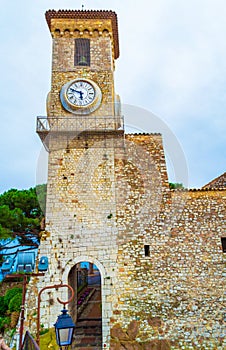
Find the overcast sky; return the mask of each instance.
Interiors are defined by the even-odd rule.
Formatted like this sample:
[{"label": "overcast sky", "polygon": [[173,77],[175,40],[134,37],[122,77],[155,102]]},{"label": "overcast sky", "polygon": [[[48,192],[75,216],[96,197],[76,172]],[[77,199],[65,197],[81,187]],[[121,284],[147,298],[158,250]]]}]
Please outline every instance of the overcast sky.
[{"label": "overcast sky", "polygon": [[[112,9],[118,14],[119,27],[120,57],[117,61],[115,74],[116,90],[124,104],[137,106],[153,113],[163,123],[167,125],[171,133],[180,144],[185,156],[189,174],[189,186],[198,188],[225,172],[226,143],[226,0],[98,0],[76,0],[72,1],[42,0],[22,0],[18,1],[0,0],[1,8],[0,16],[1,42],[0,68],[1,78],[0,82],[1,100],[0,108],[1,126],[0,148],[1,146],[0,192],[13,188],[28,188],[36,184],[37,163],[41,149],[41,143],[35,132],[37,115],[46,116],[45,104],[47,94],[50,89],[51,59],[51,38],[44,16],[45,11],[49,9],[80,9],[83,3],[86,9]],[[125,114],[126,123],[147,132],[160,132],[152,119],[144,118],[138,113],[137,120]],[[177,178],[172,180],[180,181],[184,179]]]}]

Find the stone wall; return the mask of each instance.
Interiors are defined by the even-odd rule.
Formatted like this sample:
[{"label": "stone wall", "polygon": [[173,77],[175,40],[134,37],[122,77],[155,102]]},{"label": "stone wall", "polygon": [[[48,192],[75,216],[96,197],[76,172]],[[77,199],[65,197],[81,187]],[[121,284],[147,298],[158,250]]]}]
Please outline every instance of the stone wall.
[{"label": "stone wall", "polygon": [[[82,261],[88,261],[98,266],[101,276],[103,336],[103,349],[167,350],[172,349],[223,349],[223,301],[225,270],[224,256],[221,247],[221,238],[225,232],[225,206],[226,190],[169,191],[167,173],[161,134],[130,134],[121,140],[122,147],[114,147],[114,141],[104,148],[104,135],[101,143],[100,132],[85,149],[77,141],[71,142],[67,148],[54,146],[49,155],[49,168],[46,225],[46,231],[43,235],[39,255],[47,255],[49,259],[49,269],[44,278],[32,279],[29,288],[30,298],[27,319],[27,326],[34,327],[35,315],[35,300],[38,290],[46,285],[63,282],[72,284],[69,276],[75,265]],[[60,306],[54,300],[55,293],[43,295],[41,313],[42,321],[46,327],[51,327],[60,311]],[[65,300],[65,291],[59,290],[57,296]]]},{"label": "stone wall", "polygon": [[[223,349],[225,345],[224,340],[224,319],[225,283],[225,258],[222,251],[221,242],[221,237],[225,235],[225,208],[226,190],[220,191],[200,191],[181,191],[171,192],[171,200],[164,207],[165,216],[161,215],[161,220],[152,220],[151,225],[143,225],[142,216],[134,222],[127,220],[127,226],[121,235],[125,237],[127,231],[131,232],[130,238],[120,245],[118,259],[120,284],[117,293],[119,297],[118,304],[114,308],[111,349],[121,349],[120,345],[128,349]],[[129,336],[129,330],[132,326],[136,328],[136,336]],[[150,256],[145,256],[144,245],[149,245]],[[126,221],[126,213],[123,218],[119,216],[122,221]]]},{"label": "stone wall", "polygon": [[[76,264],[85,261],[95,264],[100,271],[101,282],[103,350],[115,350],[224,349],[226,345],[223,338],[223,312],[225,268],[225,256],[222,252],[221,237],[225,235],[225,207],[226,191],[221,180],[221,190],[215,189],[192,191],[170,191],[161,134],[136,134],[124,135],[122,119],[117,117],[116,109],[120,110],[120,102],[114,91],[114,60],[119,56],[117,18],[114,13],[107,11],[48,11],[46,17],[53,40],[53,53],[51,90],[47,99],[47,112],[50,130],[47,140],[42,139],[49,148],[46,229],[42,234],[39,256],[46,255],[49,259],[49,269],[43,278],[32,278],[28,288],[26,327],[35,332],[37,315],[37,296],[42,287],[67,282],[76,289]],[[80,116],[65,111],[60,100],[60,92],[63,85],[76,78],[93,80],[101,89],[102,99],[100,107],[88,115]],[[56,302],[56,298],[67,299],[67,290],[62,288],[41,294],[41,319],[44,327],[52,327],[61,309],[61,305]],[[75,42],[77,38],[90,38],[90,67],[74,66]],[[70,308],[76,321],[76,296]]]},{"label": "stone wall", "polygon": [[[107,344],[110,331],[110,318],[112,314],[112,300],[114,292],[111,282],[116,280],[117,238],[117,228],[115,222],[116,210],[114,171],[114,147],[105,148],[99,134],[95,144],[95,134],[92,139],[96,147],[80,148],[74,148],[74,142],[65,149],[59,140],[55,140],[59,147],[53,147],[49,154],[48,190],[46,217],[46,231],[42,238],[39,252],[39,256],[45,255],[49,256],[49,269],[44,278],[31,281],[29,293],[35,296],[40,288],[58,283],[73,283],[68,280],[70,272],[78,262],[87,261],[95,264],[101,273],[103,318],[103,339]],[[43,294],[41,313],[42,323],[47,327],[51,327],[60,311],[61,306],[56,302],[56,295],[65,301],[65,290],[59,290],[55,296],[55,303],[49,304],[49,297],[53,298],[53,294]],[[27,319],[29,328],[34,327],[35,318],[33,314],[35,306],[30,303]],[[32,297],[31,301],[36,299]]]},{"label": "stone wall", "polygon": [[[117,305],[118,299],[115,289],[121,283],[117,275],[119,270],[117,260],[120,241],[118,224],[124,226],[123,222],[119,223],[119,215],[115,212],[126,208],[127,214],[133,220],[137,220],[134,214],[140,208],[147,206],[150,192],[149,184],[153,174],[158,184],[163,183],[164,191],[169,192],[167,185],[167,178],[161,137],[160,134],[137,136],[138,145],[133,141],[134,136],[130,135],[125,142],[123,134],[119,144],[109,140],[106,148],[105,135],[100,140],[100,133],[92,136],[92,142],[88,148],[81,147],[80,141],[72,142],[65,149],[61,138],[52,139],[49,156],[48,187],[46,218],[46,231],[43,235],[39,253],[39,256],[45,255],[49,257],[49,269],[44,278],[40,278],[39,283],[36,278],[31,282],[29,293],[35,296],[40,289],[46,286],[62,282],[67,283],[70,272],[78,262],[87,261],[94,263],[99,268],[101,275],[103,322],[103,342],[109,345],[110,327],[110,319],[113,314],[113,305]],[[53,293],[43,295],[41,314],[44,326],[49,327],[54,323],[56,316],[60,311],[60,305],[52,302]],[[30,328],[34,320],[33,313],[35,312],[34,297],[31,297],[28,318]],[[58,295],[61,299],[65,298],[65,291],[58,290]],[[148,220],[148,210],[144,211],[145,220]],[[151,202],[155,201],[155,196],[151,196]],[[128,239],[132,233],[128,232]],[[150,156],[147,160],[147,152]],[[151,190],[155,188],[153,184]]]}]

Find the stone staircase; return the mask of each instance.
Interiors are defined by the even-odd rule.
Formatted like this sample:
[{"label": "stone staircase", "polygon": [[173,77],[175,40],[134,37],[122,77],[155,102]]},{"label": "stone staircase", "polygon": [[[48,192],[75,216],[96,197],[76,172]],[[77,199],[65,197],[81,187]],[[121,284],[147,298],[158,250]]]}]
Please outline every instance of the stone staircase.
[{"label": "stone staircase", "polygon": [[100,302],[101,302],[100,297],[100,287],[95,286],[95,291],[87,303],[82,313],[76,322],[76,326],[74,334],[74,338],[71,349],[74,350],[102,350],[102,324]]},{"label": "stone staircase", "polygon": [[75,332],[74,339],[72,346],[72,350],[101,350],[102,348],[102,327],[101,318],[82,318],[77,321]]}]

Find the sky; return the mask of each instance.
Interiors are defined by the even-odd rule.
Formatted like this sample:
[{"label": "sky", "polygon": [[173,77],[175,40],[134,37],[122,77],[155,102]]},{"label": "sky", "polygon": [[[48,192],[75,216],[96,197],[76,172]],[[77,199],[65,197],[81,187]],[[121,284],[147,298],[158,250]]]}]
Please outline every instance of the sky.
[{"label": "sky", "polygon": [[[163,131],[163,138],[166,154],[170,154],[168,164],[174,163],[173,156],[178,153],[183,154],[184,159],[175,161],[177,169],[185,165],[188,171],[188,187],[199,188],[226,171],[225,163],[226,153],[226,6],[225,0],[107,0],[36,0],[24,0],[16,1],[0,0],[1,9],[0,16],[1,40],[0,71],[0,91],[1,95],[0,114],[0,148],[1,152],[0,173],[0,193],[12,188],[24,189],[35,186],[37,182],[37,169],[44,168],[39,156],[43,154],[41,142],[35,131],[37,116],[46,116],[46,96],[50,89],[51,69],[51,37],[44,16],[46,9],[82,9],[82,4],[86,10],[97,9],[113,10],[118,14],[120,55],[116,62],[115,79],[116,92],[120,95],[123,106],[134,106],[133,111],[137,111],[137,115],[130,116],[129,109],[125,107],[125,123],[136,131],[161,132],[165,128],[175,141],[173,149],[168,150],[167,137]],[[169,170],[171,181],[183,182],[178,169],[178,176],[174,176],[173,171]]]}]

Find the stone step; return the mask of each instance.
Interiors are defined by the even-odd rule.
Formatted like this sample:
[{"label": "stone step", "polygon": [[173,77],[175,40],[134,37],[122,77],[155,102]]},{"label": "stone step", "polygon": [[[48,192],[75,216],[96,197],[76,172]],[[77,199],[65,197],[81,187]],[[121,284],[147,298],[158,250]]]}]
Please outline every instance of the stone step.
[{"label": "stone step", "polygon": [[100,321],[103,319],[101,318],[88,317],[84,318],[86,317],[82,317],[78,319],[77,322],[78,324],[78,322],[87,321]]},{"label": "stone step", "polygon": [[79,344],[77,345],[79,346],[75,345],[70,349],[72,350],[76,349],[77,350],[82,348],[82,350],[100,350],[102,349],[101,345],[99,346],[94,345],[94,346],[91,345],[89,346],[81,344]]},{"label": "stone step", "polygon": [[102,320],[98,318],[99,319],[91,318],[89,319],[79,319],[76,323],[76,330],[82,328],[100,328],[101,330],[102,326]]},{"label": "stone step", "polygon": [[90,322],[85,321],[83,322],[79,322],[81,323],[76,324],[76,329],[84,327],[88,328],[86,327],[101,327],[102,324],[101,321],[88,321]]},{"label": "stone step", "polygon": [[77,336],[79,336],[83,334],[86,336],[87,335],[101,335],[102,331],[101,333],[101,329],[97,328],[89,328],[85,329],[82,329],[76,330],[75,338]]},{"label": "stone step", "polygon": [[80,350],[80,349],[84,350],[88,349],[89,350],[102,350],[102,348],[101,344],[99,345],[97,345],[96,343],[92,345],[90,344],[91,345],[87,344],[78,344],[72,345],[74,346],[70,349],[73,350]]},{"label": "stone step", "polygon": [[76,326],[75,331],[74,338],[71,350],[102,350],[102,319],[100,316],[100,309],[99,305],[101,301],[100,298],[100,290],[95,290],[88,302],[86,304],[84,309],[76,322]]},{"label": "stone step", "polygon": [[84,348],[88,347],[89,348],[101,349],[102,339],[101,340],[101,335],[97,336],[85,336],[83,335],[77,338],[75,337],[72,348],[72,350],[74,349],[79,350],[77,349],[81,348],[84,350]]}]

